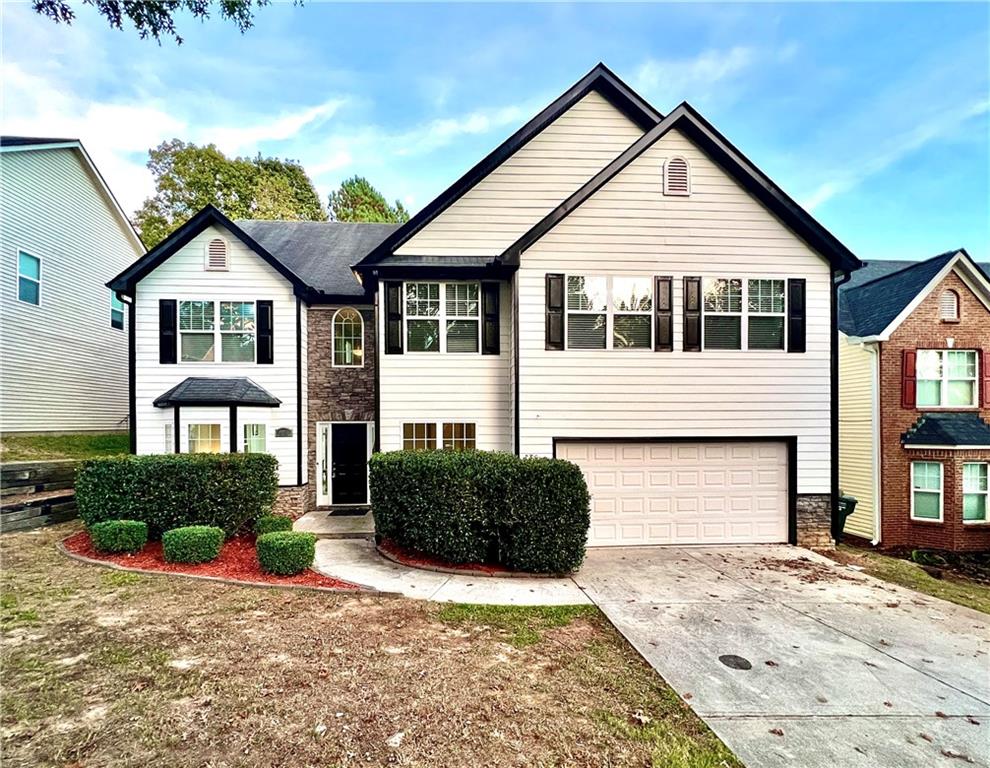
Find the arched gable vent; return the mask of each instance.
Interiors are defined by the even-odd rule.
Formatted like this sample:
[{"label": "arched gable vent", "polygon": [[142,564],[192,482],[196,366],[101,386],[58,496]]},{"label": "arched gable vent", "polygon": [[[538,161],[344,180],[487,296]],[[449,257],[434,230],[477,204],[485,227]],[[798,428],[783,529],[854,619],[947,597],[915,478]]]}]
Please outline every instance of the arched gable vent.
[{"label": "arched gable vent", "polygon": [[226,241],[221,238],[212,238],[207,245],[206,256],[206,270],[229,270],[228,253],[228,247]]},{"label": "arched gable vent", "polygon": [[959,318],[959,296],[954,290],[948,289],[941,294],[939,301],[939,307],[940,319],[944,321],[957,321]]},{"label": "arched gable vent", "polygon": [[687,196],[691,194],[690,171],[689,165],[686,159],[682,157],[672,157],[665,162],[663,173],[663,194],[671,196]]}]

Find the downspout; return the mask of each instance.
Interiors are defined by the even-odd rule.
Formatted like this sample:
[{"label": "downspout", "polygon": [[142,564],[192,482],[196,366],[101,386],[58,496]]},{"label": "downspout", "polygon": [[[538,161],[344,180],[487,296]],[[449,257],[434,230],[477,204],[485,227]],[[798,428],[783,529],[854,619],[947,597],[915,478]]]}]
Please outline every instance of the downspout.
[{"label": "downspout", "polygon": [[874,536],[870,543],[875,547],[881,542],[881,475],[882,447],[881,443],[880,378],[879,372],[880,360],[880,342],[864,344],[863,348],[871,354],[871,404],[872,418],[871,430],[873,471],[872,475],[873,495]]},{"label": "downspout", "polygon": [[133,455],[137,453],[136,402],[136,329],[135,325],[136,313],[136,286],[132,297],[126,297],[119,291],[115,292],[116,297],[128,306],[128,416],[129,438],[129,452]]},{"label": "downspout", "polygon": [[842,520],[838,509],[839,495],[839,413],[838,356],[838,295],[839,287],[850,280],[850,271],[840,270],[841,277],[836,281],[833,276],[830,298],[830,396],[831,406],[830,421],[831,497],[831,532],[833,540],[837,540],[841,535]]}]

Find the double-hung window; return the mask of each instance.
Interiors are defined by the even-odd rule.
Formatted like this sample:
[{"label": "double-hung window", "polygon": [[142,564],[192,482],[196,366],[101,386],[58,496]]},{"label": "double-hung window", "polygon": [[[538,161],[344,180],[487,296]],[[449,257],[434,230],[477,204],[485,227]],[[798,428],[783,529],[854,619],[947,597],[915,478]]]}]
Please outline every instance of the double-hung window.
[{"label": "double-hung window", "polygon": [[253,302],[201,301],[179,301],[179,325],[181,362],[212,362],[216,360],[216,351],[219,347],[221,362],[253,363],[255,359],[256,341],[255,306]]},{"label": "double-hung window", "polygon": [[963,521],[969,523],[990,521],[988,510],[990,506],[990,477],[990,463],[985,462],[963,463]]},{"label": "double-hung window", "polygon": [[586,276],[568,275],[566,289],[566,336],[568,349],[624,349],[652,347],[653,322],[652,318],[653,302],[652,278],[638,276],[624,277]]},{"label": "double-hung window", "polygon": [[41,282],[41,262],[39,258],[23,252],[18,252],[17,294],[19,301],[35,305],[40,305]]},{"label": "double-hung window", "polygon": [[124,305],[117,295],[115,291],[111,291],[111,310],[110,317],[111,327],[117,329],[124,329]]},{"label": "double-hung window", "polygon": [[784,350],[785,344],[786,311],[785,279],[768,279],[708,278],[703,281],[703,344],[705,349],[718,350]]},{"label": "double-hung window", "polygon": [[460,283],[413,282],[405,284],[405,314],[407,351],[415,352],[478,353],[480,340],[480,283]]},{"label": "double-hung window", "polygon": [[916,461],[911,463],[911,480],[912,486],[911,519],[931,521],[941,521],[943,516],[943,470],[941,462]]},{"label": "double-hung window", "polygon": [[916,402],[918,407],[975,407],[977,403],[978,387],[978,371],[977,352],[973,350],[918,350],[916,362]]}]

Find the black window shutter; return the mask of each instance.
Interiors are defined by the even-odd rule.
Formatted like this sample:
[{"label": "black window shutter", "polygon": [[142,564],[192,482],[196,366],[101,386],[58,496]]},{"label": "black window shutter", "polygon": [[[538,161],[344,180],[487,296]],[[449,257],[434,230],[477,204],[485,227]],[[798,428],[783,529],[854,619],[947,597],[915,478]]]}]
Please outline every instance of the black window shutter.
[{"label": "black window shutter", "polygon": [[806,352],[806,279],[788,279],[787,284],[787,294],[788,352]]},{"label": "black window shutter", "polygon": [[273,316],[273,302],[269,300],[258,300],[256,304],[257,314],[257,364],[274,364]]},{"label": "black window shutter", "polygon": [[177,360],[177,300],[159,299],[159,358],[160,364],[175,364]]},{"label": "black window shutter", "polygon": [[403,317],[402,284],[398,282],[385,282],[385,354],[403,354]]},{"label": "black window shutter", "polygon": [[655,295],[654,299],[655,317],[655,351],[673,351],[672,298],[672,278],[668,276],[662,276],[655,279]]},{"label": "black window shutter", "polygon": [[564,274],[546,274],[546,350],[564,350]]},{"label": "black window shutter", "polygon": [[701,277],[685,277],[684,282],[683,333],[684,331],[683,346],[684,351],[701,351]]},{"label": "black window shutter", "polygon": [[500,354],[499,321],[499,297],[500,283],[482,283],[483,326],[482,339],[482,353],[488,355],[496,355]]}]

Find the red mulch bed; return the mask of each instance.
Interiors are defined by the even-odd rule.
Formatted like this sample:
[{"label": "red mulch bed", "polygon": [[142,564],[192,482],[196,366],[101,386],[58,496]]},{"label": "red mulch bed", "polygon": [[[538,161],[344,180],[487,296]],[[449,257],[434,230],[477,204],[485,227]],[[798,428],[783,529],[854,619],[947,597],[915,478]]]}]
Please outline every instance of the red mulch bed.
[{"label": "red mulch bed", "polygon": [[289,586],[319,587],[337,589],[361,589],[357,585],[322,575],[310,570],[291,576],[278,576],[266,573],[261,568],[256,556],[253,536],[243,535],[233,537],[224,544],[217,559],[209,563],[197,564],[168,563],[164,558],[160,541],[150,542],[137,554],[108,554],[99,552],[93,547],[89,534],[85,531],[81,531],[64,540],[63,545],[68,552],[89,558],[115,564],[127,568],[163,572],[215,577],[237,581]]},{"label": "red mulch bed", "polygon": [[496,575],[508,575],[516,573],[501,565],[481,563],[464,563],[460,564],[450,563],[414,550],[404,548],[386,539],[382,539],[377,546],[403,565],[428,569],[434,569],[438,568],[453,571],[462,571],[466,573]]}]

